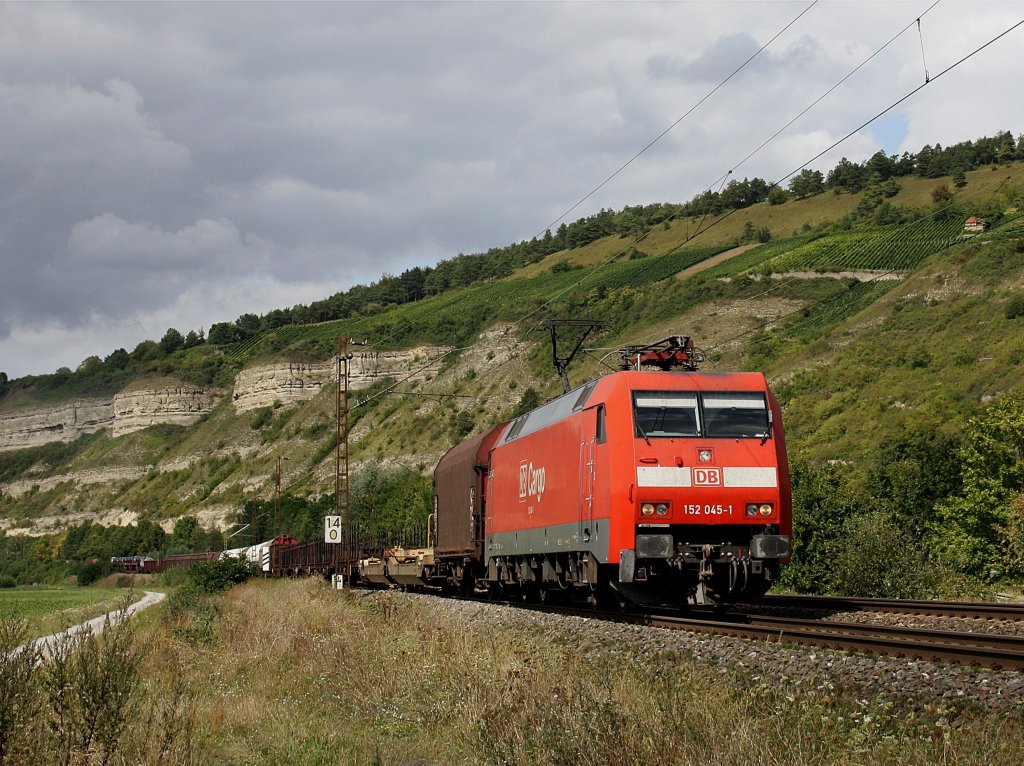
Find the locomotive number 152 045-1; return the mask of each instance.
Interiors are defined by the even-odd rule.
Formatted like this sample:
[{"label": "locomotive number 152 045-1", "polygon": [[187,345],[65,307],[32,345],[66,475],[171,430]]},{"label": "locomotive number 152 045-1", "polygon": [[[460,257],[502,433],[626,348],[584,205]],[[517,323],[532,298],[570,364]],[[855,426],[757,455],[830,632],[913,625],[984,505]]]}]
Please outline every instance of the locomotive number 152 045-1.
[{"label": "locomotive number 152 045-1", "polygon": [[682,508],[684,515],[724,516],[733,514],[733,508],[732,504],[722,505],[724,504],[685,504]]}]

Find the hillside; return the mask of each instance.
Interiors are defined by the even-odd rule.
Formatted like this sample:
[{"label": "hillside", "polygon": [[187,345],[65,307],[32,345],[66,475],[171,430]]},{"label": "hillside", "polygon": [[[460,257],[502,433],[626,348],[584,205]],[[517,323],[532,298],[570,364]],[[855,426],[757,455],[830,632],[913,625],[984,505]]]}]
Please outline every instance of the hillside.
[{"label": "hillside", "polygon": [[[932,201],[936,186],[955,187],[951,178],[900,178],[898,192],[869,210],[877,218],[886,204],[901,212],[899,222],[880,225],[863,212],[870,187],[859,194],[826,192],[777,204],[762,202],[712,218],[683,216],[633,235],[612,234],[524,265],[510,274],[342,320],[268,328],[241,342],[181,346],[161,355],[155,342],[117,366],[86,360],[78,371],[8,383],[0,404],[0,525],[9,536],[58,534],[70,524],[156,522],[169,531],[181,516],[195,515],[204,526],[226,527],[250,503],[274,500],[279,469],[282,495],[312,504],[333,494],[335,423],[334,347],[340,334],[370,344],[353,346],[352,468],[384,463],[428,475],[439,456],[454,443],[509,416],[514,408],[559,392],[546,334],[536,328],[544,317],[586,316],[610,322],[612,330],[592,340],[569,374],[576,383],[607,370],[600,359],[619,345],[681,333],[691,335],[708,356],[707,369],[764,369],[783,403],[791,456],[814,471],[848,466],[836,485],[856,499],[881,468],[880,458],[902,434],[929,433],[959,443],[968,421],[1003,396],[1024,393],[1024,219],[1015,208],[1024,184],[1024,162],[971,170],[950,200]],[[964,214],[996,211],[999,219],[983,233],[964,232]]]}]

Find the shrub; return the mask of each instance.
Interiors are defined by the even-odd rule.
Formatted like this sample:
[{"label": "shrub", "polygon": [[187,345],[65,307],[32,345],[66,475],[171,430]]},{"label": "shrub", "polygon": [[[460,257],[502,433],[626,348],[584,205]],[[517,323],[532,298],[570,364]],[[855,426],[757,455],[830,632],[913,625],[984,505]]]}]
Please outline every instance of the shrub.
[{"label": "shrub", "polygon": [[542,404],[542,400],[538,392],[532,387],[528,387],[524,392],[515,408],[509,418],[516,418],[538,407]]},{"label": "shrub", "polygon": [[102,633],[96,634],[87,629],[51,646],[48,661],[44,664],[38,648],[29,643],[24,650],[15,650],[27,640],[27,622],[9,616],[0,619],[0,764],[104,764],[121,761],[128,731],[139,719],[142,666],[146,651],[122,609],[117,619],[107,619]]},{"label": "shrub", "polygon": [[173,634],[182,639],[207,644],[213,640],[213,625],[219,613],[219,607],[211,597],[190,585],[188,585],[171,594],[167,600],[166,620]]},{"label": "shrub", "polygon": [[1013,319],[1024,316],[1024,293],[1019,293],[1009,300],[1005,308],[1005,316],[1009,319]]},{"label": "shrub", "polygon": [[256,411],[250,423],[251,430],[260,430],[269,423],[273,416],[273,409],[270,407],[265,407]]},{"label": "shrub", "polygon": [[29,723],[39,712],[41,704],[36,688],[34,671],[41,659],[33,644],[23,651],[16,651],[27,639],[28,625],[26,620],[10,615],[0,617],[0,763],[16,762],[24,750]]},{"label": "shrub", "polygon": [[194,588],[203,593],[216,593],[255,576],[257,568],[245,559],[237,557],[229,557],[212,561],[197,563],[188,569],[188,576],[190,583]]},{"label": "shrub", "polygon": [[455,416],[453,420],[453,430],[458,438],[464,437],[471,433],[476,424],[472,413],[467,410],[460,410]]},{"label": "shrub", "polygon": [[47,731],[52,739],[50,745],[61,763],[78,763],[87,754],[92,753],[99,757],[93,762],[109,763],[120,749],[123,735],[140,711],[140,676],[146,648],[137,640],[134,628],[122,610],[115,619],[107,618],[102,632],[97,635],[87,629],[60,643],[52,650],[49,663],[44,666],[41,682],[48,709]]},{"label": "shrub", "polygon": [[91,584],[110,572],[110,567],[108,562],[93,561],[85,562],[78,566],[76,573],[76,581],[79,586],[86,586]]},{"label": "shrub", "polygon": [[933,593],[935,579],[926,560],[921,546],[908,545],[909,533],[898,527],[884,512],[874,511],[849,518],[843,527],[842,542],[836,556],[833,586],[839,595],[884,598],[925,598]]}]

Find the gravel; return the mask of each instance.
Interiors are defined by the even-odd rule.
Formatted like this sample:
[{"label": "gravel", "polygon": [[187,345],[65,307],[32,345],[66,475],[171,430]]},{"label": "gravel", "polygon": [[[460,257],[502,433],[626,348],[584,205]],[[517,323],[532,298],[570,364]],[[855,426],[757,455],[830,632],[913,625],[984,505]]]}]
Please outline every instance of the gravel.
[{"label": "gravel", "polygon": [[[464,620],[485,621],[497,627],[528,627],[565,640],[586,656],[627,654],[665,663],[685,662],[729,670],[739,681],[754,684],[780,685],[830,696],[841,696],[858,703],[882,700],[915,710],[972,708],[993,713],[1024,712],[1024,672],[983,669],[809,647],[794,647],[776,643],[608,622],[592,618],[541,613],[494,603],[455,600],[391,591],[393,597],[430,600],[431,608]],[[856,612],[829,615],[828,620],[1006,633],[1024,635],[1024,624],[1012,621]]]}]

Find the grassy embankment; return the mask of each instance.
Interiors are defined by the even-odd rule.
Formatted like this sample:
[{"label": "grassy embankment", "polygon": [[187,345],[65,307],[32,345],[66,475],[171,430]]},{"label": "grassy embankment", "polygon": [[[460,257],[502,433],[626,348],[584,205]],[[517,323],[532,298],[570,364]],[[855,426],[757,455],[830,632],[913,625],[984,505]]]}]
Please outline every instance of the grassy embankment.
[{"label": "grassy embankment", "polygon": [[[380,764],[750,764],[1019,764],[1022,717],[943,707],[938,700],[916,705],[857,699],[842,689],[809,689],[796,683],[768,686],[741,672],[700,667],[684,656],[664,653],[655,657],[602,650],[599,643],[529,619],[501,625],[390,593],[338,593],[317,581],[251,582],[217,598],[215,611],[195,602],[151,610],[138,621],[136,643],[148,648],[139,673],[131,715],[117,741],[115,763],[320,764],[357,763]],[[39,759],[25,763],[46,763],[46,748],[29,748]]]}]

